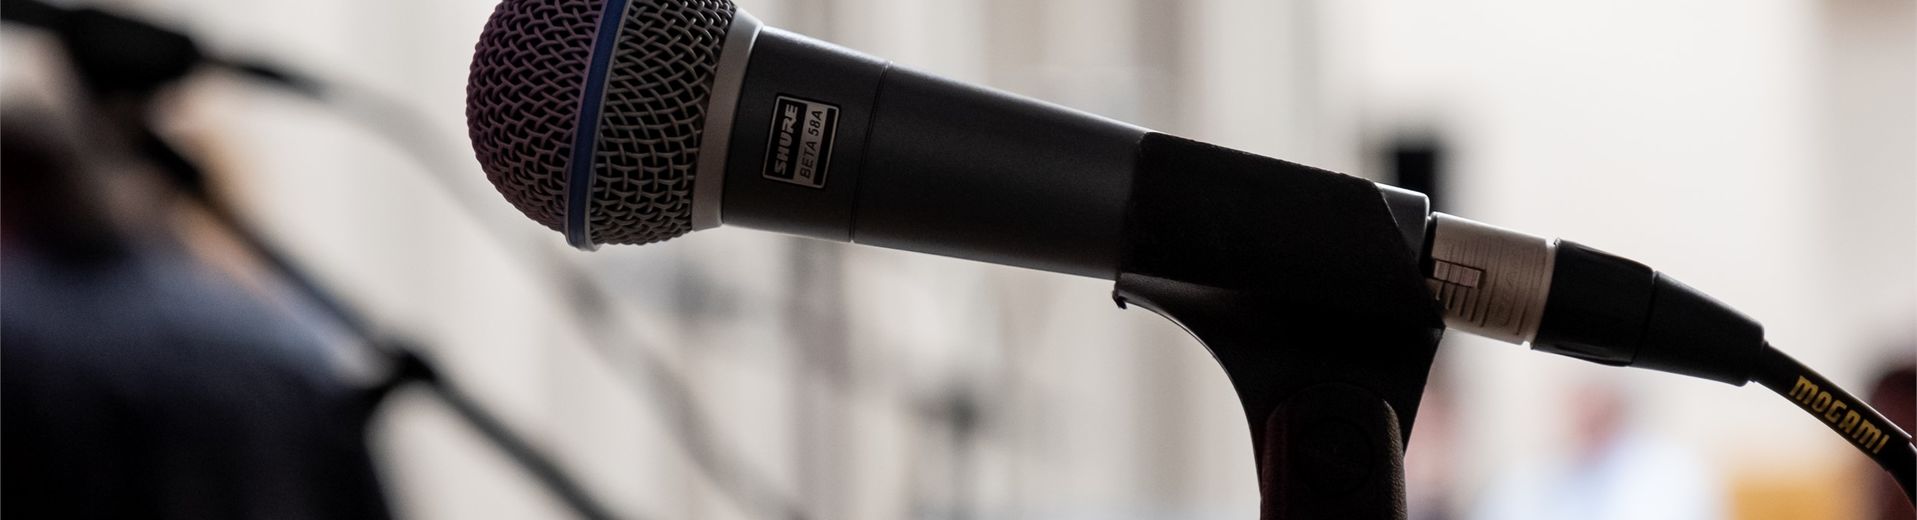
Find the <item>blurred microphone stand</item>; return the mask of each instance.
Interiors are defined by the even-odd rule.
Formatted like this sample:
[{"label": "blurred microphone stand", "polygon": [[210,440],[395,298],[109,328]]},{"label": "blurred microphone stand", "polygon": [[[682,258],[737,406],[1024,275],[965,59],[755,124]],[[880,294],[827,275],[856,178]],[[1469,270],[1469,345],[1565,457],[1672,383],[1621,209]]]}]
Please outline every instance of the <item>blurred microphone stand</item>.
[{"label": "blurred microphone stand", "polygon": [[218,63],[225,69],[297,94],[329,108],[394,145],[427,173],[430,188],[449,199],[466,220],[479,223],[495,242],[509,247],[530,270],[556,280],[552,285],[562,293],[586,335],[591,351],[610,364],[620,361],[619,353],[631,353],[644,377],[627,378],[663,403],[671,411],[663,417],[674,440],[693,463],[693,467],[707,476],[728,499],[763,518],[808,519],[795,500],[776,490],[773,480],[719,449],[705,413],[692,395],[691,386],[677,370],[644,347],[621,349],[615,345],[637,342],[633,333],[618,319],[619,300],[580,265],[561,258],[546,248],[510,247],[517,242],[500,227],[492,225],[454,175],[462,170],[443,159],[455,155],[441,140],[427,138],[437,130],[407,104],[371,92],[295,74],[269,65],[231,61]]},{"label": "blurred microphone stand", "polygon": [[227,204],[207,191],[202,171],[148,128],[142,151],[163,168],[178,190],[200,206],[256,259],[300,297],[361,341],[388,365],[387,377],[368,390],[366,413],[370,416],[395,390],[416,384],[424,386],[484,437],[581,518],[610,519],[617,517],[551,460],[447,378],[420,353],[428,350],[406,339],[378,332],[377,328],[349,308],[255,230]]},{"label": "blurred microphone stand", "polygon": [[[209,190],[203,170],[159,135],[151,125],[151,102],[160,90],[177,82],[201,64],[211,62],[186,35],[93,9],[68,9],[33,0],[4,0],[0,6],[6,20],[53,31],[66,47],[69,59],[88,87],[100,115],[117,128],[132,131],[133,149],[161,171],[176,191],[198,205],[248,253],[310,305],[358,339],[388,365],[388,377],[367,389],[363,419],[368,419],[396,389],[421,384],[582,519],[612,519],[616,516],[552,461],[438,371],[415,343],[383,333],[327,290],[245,220],[240,214]],[[243,64],[224,64],[247,75],[298,89],[313,89],[269,67]]]}]

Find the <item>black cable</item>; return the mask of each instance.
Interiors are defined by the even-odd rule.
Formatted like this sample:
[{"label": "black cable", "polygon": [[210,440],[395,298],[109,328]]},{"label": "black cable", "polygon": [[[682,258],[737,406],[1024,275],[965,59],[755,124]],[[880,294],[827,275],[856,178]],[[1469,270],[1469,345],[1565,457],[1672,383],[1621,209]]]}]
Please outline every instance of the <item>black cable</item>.
[{"label": "black cable", "polygon": [[1757,361],[1752,380],[1787,398],[1841,436],[1895,478],[1909,500],[1917,502],[1917,446],[1913,446],[1911,436],[1867,404],[1789,356],[1766,343]]}]

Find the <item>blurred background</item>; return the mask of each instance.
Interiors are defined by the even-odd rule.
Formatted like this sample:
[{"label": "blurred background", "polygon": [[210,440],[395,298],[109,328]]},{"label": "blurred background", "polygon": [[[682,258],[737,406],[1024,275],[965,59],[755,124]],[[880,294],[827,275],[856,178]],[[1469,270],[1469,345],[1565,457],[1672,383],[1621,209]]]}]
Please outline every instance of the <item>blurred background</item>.
[{"label": "blurred background", "polygon": [[[1258,496],[1246,426],[1229,385],[1204,348],[1163,318],[1111,304],[1109,282],[736,230],[703,231],[665,244],[577,253],[493,194],[465,143],[465,69],[492,0],[77,0],[56,5],[105,9],[191,33],[207,53],[283,64],[329,85],[290,91],[253,75],[203,68],[177,82],[126,88],[123,76],[74,66],[91,41],[9,23],[3,41],[4,242],[0,242],[6,513],[190,518],[564,518],[585,500],[620,518],[903,518],[1228,519],[1256,517]],[[1906,0],[1523,1],[1519,0],[738,0],[762,20],[914,67],[1211,142],[1431,192],[1440,211],[1596,246],[1658,267],[1762,320],[1773,343],[1910,424],[1917,344],[1917,3]],[[1611,369],[1458,334],[1446,338],[1408,457],[1413,518],[1910,518],[1879,470],[1773,393],[1648,372]],[[243,223],[354,315],[343,321],[261,260],[221,217]],[[444,385],[395,383],[394,351],[404,348],[436,365]],[[573,485],[557,494],[521,462],[541,458]],[[111,25],[86,34],[132,34]]]}]

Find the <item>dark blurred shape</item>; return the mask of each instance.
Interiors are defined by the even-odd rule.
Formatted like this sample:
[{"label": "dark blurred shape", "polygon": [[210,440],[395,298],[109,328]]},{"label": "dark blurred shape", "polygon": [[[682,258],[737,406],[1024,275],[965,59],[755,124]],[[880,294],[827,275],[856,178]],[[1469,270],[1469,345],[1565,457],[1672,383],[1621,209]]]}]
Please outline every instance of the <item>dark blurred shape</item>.
[{"label": "dark blurred shape", "polygon": [[14,21],[33,26],[45,28],[55,27],[61,23],[67,10],[60,7],[36,0],[0,0],[0,15],[9,21]]},{"label": "dark blurred shape", "polygon": [[[1878,379],[1867,400],[1872,407],[1880,411],[1890,421],[1906,431],[1917,431],[1917,366],[1905,365],[1891,370]],[[1917,518],[1917,511],[1906,498],[1903,491],[1894,480],[1885,475],[1875,465],[1867,469],[1870,480],[1875,483],[1871,489],[1872,500],[1877,518],[1885,520],[1905,520]]]},{"label": "dark blurred shape", "polygon": [[1434,212],[1446,210],[1444,192],[1447,151],[1442,140],[1436,135],[1424,133],[1407,133],[1393,138],[1386,151],[1389,170],[1392,176],[1390,184],[1426,194],[1430,198]]},{"label": "dark blurred shape", "polygon": [[183,75],[201,62],[204,57],[197,45],[186,35],[150,24],[90,8],[66,9],[35,0],[4,0],[0,5],[0,12],[10,20],[47,29],[57,34],[76,66],[76,72],[89,88],[102,93],[131,92],[148,92]]},{"label": "dark blurred shape", "polygon": [[189,253],[166,223],[167,192],[159,182],[134,183],[145,190],[113,189],[150,172],[191,171],[145,124],[152,92],[188,71],[199,55],[187,39],[143,30],[137,23],[105,15],[64,19],[33,1],[1,4],[11,22],[29,18],[83,29],[62,34],[73,69],[86,76],[96,104],[66,114],[7,105],[0,121],[0,294],[0,472],[0,515],[16,518],[140,518],[225,519],[387,518],[387,507],[363,436],[373,402],[338,376],[321,340],[292,317],[268,305],[229,276]]},{"label": "dark blurred shape", "polygon": [[383,518],[387,513],[362,435],[368,413],[359,394],[336,378],[319,340],[257,300],[224,275],[200,263],[169,242],[149,237],[121,241],[112,231],[99,193],[85,182],[92,178],[55,139],[35,130],[44,119],[9,112],[0,121],[3,128],[6,229],[0,274],[0,400],[4,478],[0,483],[5,516],[17,518]]},{"label": "dark blurred shape", "polygon": [[112,262],[72,266],[9,244],[0,283],[7,299],[0,303],[0,382],[4,435],[0,440],[5,478],[0,487],[5,516],[17,518],[148,518],[223,519],[382,518],[386,510],[362,435],[367,414],[352,390],[332,378],[315,339],[294,329],[221,276],[174,252],[130,255]]},{"label": "dark blurred shape", "polygon": [[11,106],[4,109],[6,117],[0,128],[0,179],[0,243],[30,243],[51,259],[73,265],[91,264],[121,257],[127,253],[125,241],[102,205],[100,179],[85,173],[79,151],[66,137],[45,125],[29,123],[53,121],[53,114]]},{"label": "dark blurred shape", "polygon": [[67,8],[36,0],[0,0],[0,16],[7,21],[46,30],[56,35],[65,47],[76,73],[87,87],[98,96],[149,93],[184,76],[201,65],[215,65],[247,77],[288,88],[307,95],[319,95],[320,87],[316,82],[275,65],[208,55],[186,32],[93,8]]}]

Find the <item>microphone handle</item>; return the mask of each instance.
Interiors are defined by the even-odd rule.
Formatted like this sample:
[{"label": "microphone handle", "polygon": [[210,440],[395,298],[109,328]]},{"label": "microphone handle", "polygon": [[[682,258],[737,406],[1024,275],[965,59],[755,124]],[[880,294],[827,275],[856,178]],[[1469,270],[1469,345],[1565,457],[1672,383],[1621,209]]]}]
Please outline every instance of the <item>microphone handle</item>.
[{"label": "microphone handle", "polygon": [[1063,107],[932,76],[797,34],[767,27],[755,42],[731,128],[722,213],[724,224],[1106,279],[1116,279],[1124,220],[1145,129]]},{"label": "microphone handle", "polygon": [[[1032,99],[933,76],[794,33],[767,27],[753,41],[732,120],[707,126],[729,135],[721,217],[725,224],[830,240],[856,243],[1106,279],[1117,279],[1126,236],[1125,223],[1140,165],[1148,161],[1143,144],[1152,132],[1133,125]],[[1398,211],[1407,245],[1422,242],[1426,214],[1423,195],[1381,188]],[[1220,147],[1177,151],[1190,155],[1169,162],[1205,162],[1213,155],[1238,153]],[[1330,173],[1279,161],[1293,172],[1315,175]]]}]

